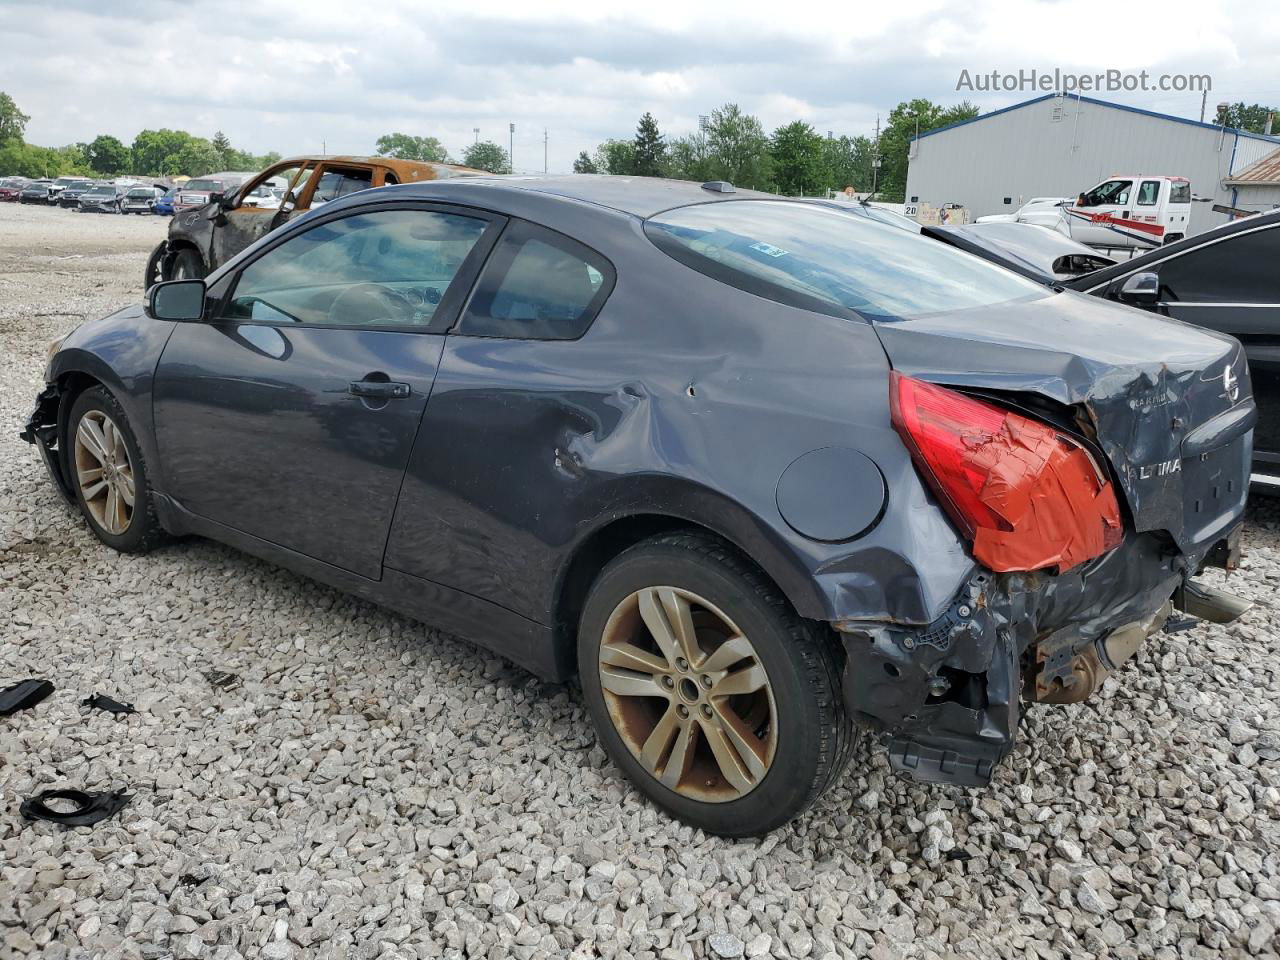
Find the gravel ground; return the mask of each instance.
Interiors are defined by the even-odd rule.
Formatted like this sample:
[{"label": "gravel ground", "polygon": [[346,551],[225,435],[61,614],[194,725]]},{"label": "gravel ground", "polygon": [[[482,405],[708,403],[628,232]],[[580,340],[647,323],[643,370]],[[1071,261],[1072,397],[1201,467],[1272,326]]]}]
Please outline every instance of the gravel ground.
[{"label": "gravel ground", "polygon": [[[40,381],[45,342],[79,322],[137,299],[146,252],[162,236],[163,222],[4,205],[0,206],[0,592],[0,687],[30,675],[52,678],[59,689],[39,707],[0,721],[0,956],[133,958],[612,957],[1159,957],[1275,956],[1280,918],[1280,648],[1273,597],[1280,586],[1280,507],[1263,502],[1250,509],[1246,567],[1229,585],[1260,604],[1237,626],[1200,626],[1150,645],[1088,704],[1034,710],[1016,753],[985,792],[924,788],[893,779],[880,756],[862,749],[843,782],[803,819],[759,842],[712,839],[662,817],[623,782],[596,745],[575,689],[548,685],[452,638],[214,544],[190,539],[146,557],[122,557],[99,545],[55,495],[33,450],[15,437]],[[79,830],[19,820],[20,798],[49,787],[130,788],[134,800],[113,819]],[[79,705],[93,691],[136,703],[139,713],[120,718]],[[206,671],[237,674],[230,689],[214,687]]]}]

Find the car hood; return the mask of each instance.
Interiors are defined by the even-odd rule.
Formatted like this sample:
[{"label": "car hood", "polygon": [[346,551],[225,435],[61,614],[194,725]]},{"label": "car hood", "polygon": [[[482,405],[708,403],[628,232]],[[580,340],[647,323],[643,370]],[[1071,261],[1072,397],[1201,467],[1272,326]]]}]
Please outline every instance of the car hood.
[{"label": "car hood", "polygon": [[1231,337],[1068,291],[1029,301],[874,325],[894,369],[913,377],[1012,399],[1030,393],[1071,409],[1073,426],[1105,454],[1126,497],[1137,531],[1166,530],[1188,554],[1202,553],[1240,515],[1247,492],[1251,431],[1256,415],[1241,345]]}]

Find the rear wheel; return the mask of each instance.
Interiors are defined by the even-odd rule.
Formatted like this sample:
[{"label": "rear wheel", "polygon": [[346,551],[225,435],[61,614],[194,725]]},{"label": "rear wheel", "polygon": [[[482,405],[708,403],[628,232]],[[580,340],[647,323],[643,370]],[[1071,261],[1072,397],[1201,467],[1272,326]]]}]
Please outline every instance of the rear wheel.
[{"label": "rear wheel", "polygon": [[144,459],[124,411],[116,399],[104,387],[89,388],[75,399],[69,419],[68,467],[78,504],[92,531],[104,543],[122,552],[143,553],[155,546],[162,535],[148,481]]},{"label": "rear wheel", "polygon": [[602,742],[612,759],[647,796],[677,818],[712,833],[730,836],[756,835],[774,829],[801,813],[833,782],[847,762],[853,732],[841,698],[835,644],[798,616],[775,588],[725,544],[709,535],[678,534],[647,541],[621,554],[602,571],[586,602],[577,643],[584,699]]}]

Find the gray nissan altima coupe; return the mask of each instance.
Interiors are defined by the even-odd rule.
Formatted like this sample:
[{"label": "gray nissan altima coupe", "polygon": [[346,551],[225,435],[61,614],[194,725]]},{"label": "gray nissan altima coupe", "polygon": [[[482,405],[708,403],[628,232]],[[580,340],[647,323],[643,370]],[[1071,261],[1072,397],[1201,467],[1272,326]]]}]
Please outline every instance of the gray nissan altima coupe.
[{"label": "gray nissan altima coupe", "polygon": [[919,781],[983,786],[1013,746],[1023,704],[1076,702],[1090,695],[1146,638],[1199,617],[1229,620],[1243,604],[1194,580],[1206,565],[1235,566],[1255,415],[1245,359],[1235,339],[1029,281],[956,248],[823,207],[713,184],[579,176],[451,180],[370,190],[330,203],[268,235],[207,278],[156,284],[143,305],[85,324],[50,349],[45,386],[26,429],[60,490],[106,546],[141,553],[173,534],[212,537],[473,640],[556,682],[579,675],[585,704],[614,763],[656,804],[689,823],[726,836],[762,833],[796,817],[840,776],[857,725],[884,743],[896,772]]}]

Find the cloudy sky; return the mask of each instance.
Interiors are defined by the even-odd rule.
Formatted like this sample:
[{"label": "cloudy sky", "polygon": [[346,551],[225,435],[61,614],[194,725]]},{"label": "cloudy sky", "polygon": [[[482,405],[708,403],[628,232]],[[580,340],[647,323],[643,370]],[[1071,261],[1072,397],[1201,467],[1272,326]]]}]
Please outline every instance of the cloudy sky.
[{"label": "cloudy sky", "polygon": [[[458,3],[199,0],[65,0],[52,7],[0,0],[0,85],[31,118],[26,139],[46,146],[81,141],[108,132],[129,143],[141,127],[174,127],[208,137],[221,128],[236,146],[254,151],[370,153],[378,135],[396,130],[438,136],[456,156],[479,133],[506,146],[509,122],[515,122],[514,158],[518,170],[542,170],[544,127],[549,133],[549,169],[566,171],[577,153],[610,136],[631,136],[640,113],[651,110],[665,133],[680,135],[696,127],[698,116],[729,100],[758,115],[768,129],[800,117],[824,132],[864,134],[897,102],[917,96],[948,104],[967,97],[988,109],[1024,100],[1035,93],[974,94],[955,90],[960,72],[1125,70],[1212,75],[1209,109],[1224,100],[1280,104],[1280,8],[1271,0],[1168,0],[1118,4],[1113,0],[902,0],[878,5],[647,0],[623,6],[607,0],[542,0],[520,3],[474,0]],[[1154,92],[1097,96],[1196,119],[1201,95]]]}]

